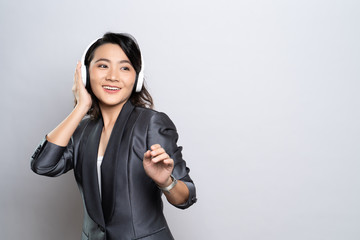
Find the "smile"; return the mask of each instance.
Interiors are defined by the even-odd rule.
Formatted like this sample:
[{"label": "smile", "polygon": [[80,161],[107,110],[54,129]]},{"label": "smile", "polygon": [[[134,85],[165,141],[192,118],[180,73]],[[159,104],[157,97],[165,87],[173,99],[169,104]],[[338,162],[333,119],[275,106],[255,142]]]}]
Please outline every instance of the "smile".
[{"label": "smile", "polygon": [[113,91],[117,91],[121,89],[121,88],[110,86],[103,86],[104,89]]}]

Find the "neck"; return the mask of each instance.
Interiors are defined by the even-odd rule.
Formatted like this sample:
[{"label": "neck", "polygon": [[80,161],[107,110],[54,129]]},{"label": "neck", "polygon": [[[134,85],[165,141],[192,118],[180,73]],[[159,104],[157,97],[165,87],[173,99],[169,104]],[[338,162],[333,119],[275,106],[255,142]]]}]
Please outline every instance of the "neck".
[{"label": "neck", "polygon": [[99,103],[99,106],[101,111],[102,119],[103,117],[104,129],[102,130],[106,131],[108,129],[112,129],[117,119],[117,118],[121,111],[125,103],[125,102],[115,106],[109,106]]}]

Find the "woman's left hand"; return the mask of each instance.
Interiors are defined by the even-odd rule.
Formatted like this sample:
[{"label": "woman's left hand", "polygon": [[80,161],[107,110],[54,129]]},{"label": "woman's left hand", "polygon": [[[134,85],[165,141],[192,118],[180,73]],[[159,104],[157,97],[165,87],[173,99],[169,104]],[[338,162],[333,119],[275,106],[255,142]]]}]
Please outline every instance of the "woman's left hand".
[{"label": "woman's left hand", "polygon": [[154,144],[144,155],[143,161],[143,165],[146,173],[159,187],[165,187],[171,184],[172,180],[170,176],[173,170],[174,166],[174,161],[169,156],[163,148],[158,144]]}]

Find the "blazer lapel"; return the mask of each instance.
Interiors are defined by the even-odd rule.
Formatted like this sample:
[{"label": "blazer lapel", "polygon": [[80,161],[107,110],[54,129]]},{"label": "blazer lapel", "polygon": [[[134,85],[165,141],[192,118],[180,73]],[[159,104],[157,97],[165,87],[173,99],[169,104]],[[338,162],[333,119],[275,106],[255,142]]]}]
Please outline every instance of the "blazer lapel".
[{"label": "blazer lapel", "polygon": [[83,175],[82,182],[84,199],[86,208],[89,215],[93,220],[104,227],[105,225],[104,216],[102,210],[97,173],[97,164],[98,148],[102,131],[103,126],[103,122],[101,118],[99,120],[93,121],[91,126],[89,126],[87,133],[87,138],[83,139],[86,143],[85,144],[84,153],[82,161],[82,173]]},{"label": "blazer lapel", "polygon": [[[101,167],[102,198],[102,208],[105,220],[107,223],[111,218],[114,211],[117,191],[118,189],[122,190],[126,189],[126,186],[117,186],[118,182],[122,185],[126,184],[127,171],[124,164],[120,164],[124,161],[127,161],[127,155],[123,155],[123,153],[119,153],[119,149],[122,149],[122,146],[127,144],[125,143],[129,141],[123,141],[124,137],[123,137],[126,126],[134,107],[129,100],[124,105],[116,121],[114,126],[108,143],[106,149]],[[118,181],[118,178],[125,178],[124,181]],[[119,173],[118,168],[118,164],[122,170]]]}]

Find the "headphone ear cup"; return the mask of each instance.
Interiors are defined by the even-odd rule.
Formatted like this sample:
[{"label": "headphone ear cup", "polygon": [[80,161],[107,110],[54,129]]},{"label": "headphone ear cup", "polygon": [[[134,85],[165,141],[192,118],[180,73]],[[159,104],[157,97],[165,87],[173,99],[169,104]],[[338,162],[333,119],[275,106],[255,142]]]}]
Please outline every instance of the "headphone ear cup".
[{"label": "headphone ear cup", "polygon": [[142,70],[141,70],[137,77],[135,84],[136,84],[135,92],[140,92],[142,88],[144,80],[144,74]]},{"label": "headphone ear cup", "polygon": [[84,85],[87,89],[90,88],[90,78],[89,69],[90,68],[86,67],[86,74],[85,78]]},{"label": "headphone ear cup", "polygon": [[84,84],[84,86],[86,86],[87,80],[87,75],[88,77],[87,70],[87,69],[83,61],[82,63],[81,70],[81,74],[82,80]]},{"label": "headphone ear cup", "polygon": [[92,41],[86,48],[81,58],[81,64],[82,64],[81,68],[81,72],[82,80],[85,86],[86,86],[87,80],[88,75],[89,77],[88,70],[85,65],[85,60],[86,54],[89,49],[95,42],[99,40],[100,39],[95,39],[97,40]]}]

